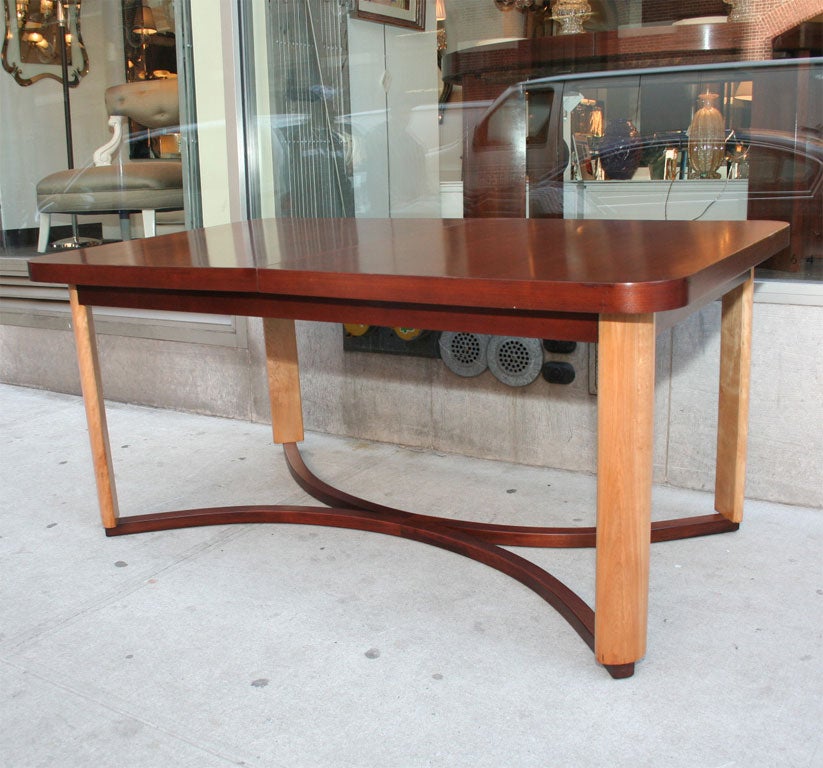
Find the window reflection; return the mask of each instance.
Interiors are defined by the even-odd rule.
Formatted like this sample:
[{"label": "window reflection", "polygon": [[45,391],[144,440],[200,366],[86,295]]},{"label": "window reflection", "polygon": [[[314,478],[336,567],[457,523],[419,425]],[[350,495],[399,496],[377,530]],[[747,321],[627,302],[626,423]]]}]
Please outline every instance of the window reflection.
[{"label": "window reflection", "polygon": [[823,182],[823,157],[821,99],[815,94],[823,77],[820,62],[784,61],[750,66],[734,65],[651,71],[640,74],[592,75],[532,81],[512,86],[487,112],[476,127],[465,162],[467,215],[521,216],[517,190],[503,196],[495,194],[506,171],[518,167],[518,135],[527,141],[527,169],[522,185],[527,194],[527,215],[575,218],[718,219],[774,219],[791,221],[795,233],[791,249],[765,264],[765,269],[800,272],[820,256],[820,223]]}]

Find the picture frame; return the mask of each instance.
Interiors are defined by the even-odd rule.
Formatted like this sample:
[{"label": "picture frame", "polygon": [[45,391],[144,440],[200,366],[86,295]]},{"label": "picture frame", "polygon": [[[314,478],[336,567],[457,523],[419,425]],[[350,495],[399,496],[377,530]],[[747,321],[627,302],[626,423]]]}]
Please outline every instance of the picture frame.
[{"label": "picture frame", "polygon": [[425,16],[426,0],[354,0],[353,16],[359,19],[420,30],[425,30]]}]

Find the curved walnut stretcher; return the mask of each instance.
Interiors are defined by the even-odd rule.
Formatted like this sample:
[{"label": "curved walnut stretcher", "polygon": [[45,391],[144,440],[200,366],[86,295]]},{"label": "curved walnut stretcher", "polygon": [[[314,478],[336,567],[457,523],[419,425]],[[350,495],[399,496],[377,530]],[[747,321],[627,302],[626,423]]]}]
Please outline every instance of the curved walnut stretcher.
[{"label": "curved walnut stretcher", "polygon": [[[592,527],[545,527],[490,524],[411,513],[358,498],[325,483],[307,467],[296,443],[286,443],[283,447],[288,468],[299,486],[329,507],[278,505],[255,505],[194,509],[181,511],[121,517],[114,528],[105,529],[108,536],[199,526],[250,523],[289,523],[353,529],[387,534],[436,546],[481,562],[515,579],[536,593],[558,611],[590,648],[594,650],[594,611],[568,587],[542,568],[502,546],[573,548],[595,546],[596,529]],[[719,514],[652,522],[650,542],[658,542],[735,531],[740,526]],[[635,663],[604,665],[613,678],[631,677]]]},{"label": "curved walnut stretcher", "polygon": [[[650,543],[737,530],[742,517],[754,266],[786,245],[787,226],[770,222],[608,222],[577,223],[553,220],[360,221],[332,220],[293,222],[271,220],[233,224],[216,233],[214,228],[109,246],[34,260],[29,267],[33,280],[69,282],[74,329],[102,520],[108,536],[176,528],[233,523],[294,523],[374,531],[434,545],[479,561],[521,582],[553,606],[592,649],[596,658],[614,678],[630,677],[645,652]],[[304,438],[295,319],[396,324],[404,319],[421,327],[455,327],[480,332],[531,332],[536,336],[598,341],[597,527],[593,528],[522,527],[466,521],[402,511],[350,495],[322,481],[305,464],[297,446]],[[263,505],[208,508],[119,517],[91,305],[256,315],[263,316],[274,443],[283,444],[287,464],[297,484],[326,506]],[[716,514],[651,523],[652,443],[655,333],[715,298],[722,298],[720,373],[715,500]],[[556,577],[506,547],[596,547],[595,611]],[[613,261],[591,258],[591,246],[608,241],[615,252],[640,254],[620,268],[626,279],[597,283],[593,276],[616,269]],[[517,257],[524,258],[526,279],[508,280],[501,273],[518,271]],[[666,264],[655,262],[663,234],[669,238]],[[219,258],[210,253],[205,232],[222,245]],[[230,241],[238,243],[233,263],[224,250]],[[238,265],[233,271],[213,265],[215,261]],[[337,241],[354,227],[357,237]],[[509,250],[503,245],[519,238],[519,246]],[[660,269],[675,276],[662,280]],[[275,242],[278,261],[270,254]]]}]

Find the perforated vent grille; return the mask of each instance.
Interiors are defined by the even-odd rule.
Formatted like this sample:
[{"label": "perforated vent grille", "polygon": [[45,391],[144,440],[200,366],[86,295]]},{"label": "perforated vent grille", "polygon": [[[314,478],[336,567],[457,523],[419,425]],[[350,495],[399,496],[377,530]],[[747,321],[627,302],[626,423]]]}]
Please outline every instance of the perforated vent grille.
[{"label": "perforated vent grille", "polygon": [[487,355],[489,369],[500,381],[511,386],[524,386],[532,382],[539,374],[543,363],[542,346],[540,340],[517,337],[502,337],[494,336],[490,342]]},{"label": "perforated vent grille", "polygon": [[500,347],[498,351],[498,363],[501,369],[511,375],[520,375],[529,367],[530,359],[529,352],[525,345],[518,339],[511,339],[504,342]]},{"label": "perforated vent grille", "polygon": [[487,368],[487,351],[489,340],[488,336],[464,332],[443,332],[440,339],[440,353],[445,365],[453,372],[461,376],[468,377],[477,376]]},{"label": "perforated vent grille", "polygon": [[451,350],[456,359],[464,364],[468,364],[476,362],[480,358],[481,348],[478,338],[474,334],[460,333],[455,336],[452,342]]}]

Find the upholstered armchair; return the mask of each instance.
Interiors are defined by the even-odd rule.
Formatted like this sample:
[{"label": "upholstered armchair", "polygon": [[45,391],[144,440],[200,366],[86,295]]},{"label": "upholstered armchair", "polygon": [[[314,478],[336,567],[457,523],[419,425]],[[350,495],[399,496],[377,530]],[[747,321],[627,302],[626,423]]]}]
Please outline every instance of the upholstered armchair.
[{"label": "upholstered armchair", "polygon": [[156,233],[156,213],[160,211],[179,210],[183,208],[182,164],[179,159],[119,160],[119,151],[125,135],[129,118],[148,129],[160,132],[172,130],[179,125],[178,89],[176,79],[167,79],[128,83],[108,88],[105,93],[105,101],[113,137],[94,152],[92,165],[54,173],[42,179],[37,186],[37,208],[39,215],[38,251],[45,252],[48,246],[52,214],[120,214],[122,239],[130,239],[130,213],[142,214],[144,235],[151,238]]}]

